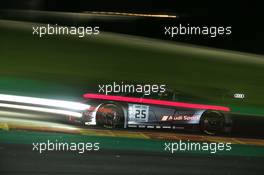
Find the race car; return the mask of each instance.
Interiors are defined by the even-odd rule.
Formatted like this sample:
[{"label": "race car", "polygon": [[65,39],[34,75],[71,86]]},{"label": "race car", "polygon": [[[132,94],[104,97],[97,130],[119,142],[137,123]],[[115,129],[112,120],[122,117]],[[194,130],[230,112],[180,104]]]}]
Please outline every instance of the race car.
[{"label": "race car", "polygon": [[166,129],[198,129],[208,134],[212,135],[224,132],[228,132],[231,130],[232,122],[229,115],[230,107],[190,103],[175,101],[175,93],[167,94],[169,93],[163,93],[159,94],[159,98],[153,98],[141,96],[142,97],[137,97],[114,95],[108,95],[92,93],[87,93],[82,96],[86,99],[86,103],[91,106],[84,112],[81,120],[86,125],[95,125],[110,128],[135,128]]}]

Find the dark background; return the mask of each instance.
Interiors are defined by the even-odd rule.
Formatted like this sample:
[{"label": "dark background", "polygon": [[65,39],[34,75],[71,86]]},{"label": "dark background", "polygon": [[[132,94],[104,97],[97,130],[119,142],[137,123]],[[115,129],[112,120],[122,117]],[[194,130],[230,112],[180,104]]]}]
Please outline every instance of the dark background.
[{"label": "dark background", "polygon": [[[53,11],[81,12],[86,11],[101,11],[124,12],[163,14],[177,15],[179,18],[175,19],[153,18],[139,18],[131,20],[119,21],[91,21],[101,26],[99,27],[104,30],[128,34],[145,36],[149,37],[183,42],[220,48],[254,53],[263,54],[264,52],[263,45],[262,43],[264,38],[263,31],[263,16],[261,2],[255,1],[234,1],[232,4],[231,1],[201,1],[179,0],[63,0],[5,0],[1,2],[0,9],[27,9]],[[180,24],[189,24],[193,26],[213,25],[214,26],[232,26],[232,35],[225,36],[224,35],[214,38],[207,36],[189,36],[191,35],[173,37],[173,39],[165,35],[164,34],[164,26],[177,26]],[[39,22],[43,22],[58,23],[58,22],[51,19],[49,21],[45,21],[38,19]],[[68,20],[67,24],[72,24]],[[78,23],[77,25],[82,25]]]}]

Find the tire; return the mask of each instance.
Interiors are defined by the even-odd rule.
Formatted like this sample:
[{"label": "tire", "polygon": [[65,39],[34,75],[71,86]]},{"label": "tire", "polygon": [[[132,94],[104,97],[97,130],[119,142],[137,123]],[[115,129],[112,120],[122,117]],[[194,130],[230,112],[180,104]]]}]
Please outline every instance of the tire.
[{"label": "tire", "polygon": [[98,126],[102,126],[106,128],[122,128],[124,125],[124,113],[122,109],[122,108],[115,104],[105,104],[101,106],[100,106],[97,112],[96,117],[96,122]]},{"label": "tire", "polygon": [[225,124],[225,118],[223,114],[217,111],[206,111],[202,116],[200,122],[200,127],[201,131],[209,135],[215,135],[223,132]]}]

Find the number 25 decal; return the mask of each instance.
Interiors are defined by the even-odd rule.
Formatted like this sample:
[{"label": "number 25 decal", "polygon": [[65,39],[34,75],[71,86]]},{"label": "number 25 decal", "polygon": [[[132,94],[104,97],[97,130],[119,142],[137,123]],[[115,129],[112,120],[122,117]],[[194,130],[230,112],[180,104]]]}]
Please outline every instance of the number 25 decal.
[{"label": "number 25 decal", "polygon": [[131,117],[135,119],[132,120],[139,122],[148,122],[148,116],[149,110],[149,106],[145,105],[133,105],[133,113]]},{"label": "number 25 decal", "polygon": [[142,110],[138,109],[137,109],[135,114],[135,118],[139,118],[144,119],[146,118],[146,111],[147,113],[146,109],[140,109]]}]

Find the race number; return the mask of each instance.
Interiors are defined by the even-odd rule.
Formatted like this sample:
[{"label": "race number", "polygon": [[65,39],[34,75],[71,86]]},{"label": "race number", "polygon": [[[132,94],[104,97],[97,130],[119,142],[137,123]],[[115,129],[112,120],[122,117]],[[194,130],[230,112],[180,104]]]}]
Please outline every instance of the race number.
[{"label": "race number", "polygon": [[129,106],[129,119],[130,121],[139,122],[148,122],[149,108],[149,106],[144,105],[140,105],[134,104]]}]

